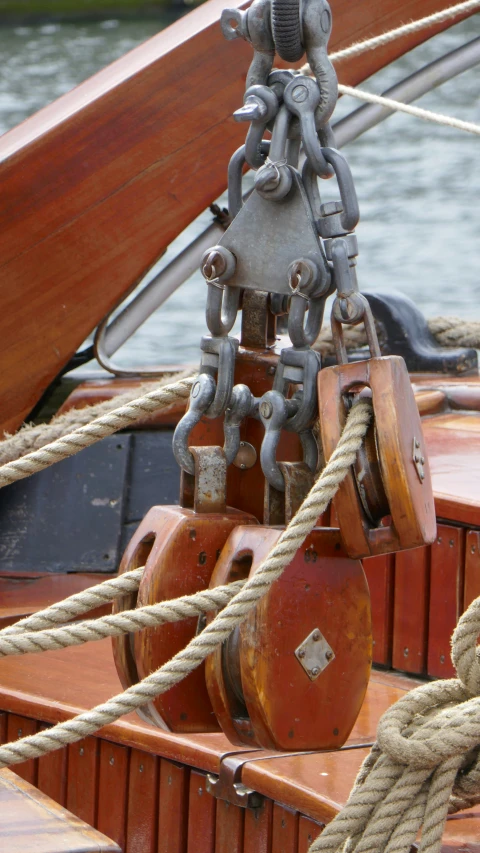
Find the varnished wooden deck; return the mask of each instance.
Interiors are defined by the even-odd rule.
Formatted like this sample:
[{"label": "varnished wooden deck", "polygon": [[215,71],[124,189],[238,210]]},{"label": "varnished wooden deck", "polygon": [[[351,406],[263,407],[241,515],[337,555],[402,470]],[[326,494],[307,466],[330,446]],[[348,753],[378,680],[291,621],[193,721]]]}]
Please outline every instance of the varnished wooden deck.
[{"label": "varnished wooden deck", "polygon": [[[303,853],[322,825],[334,816],[346,800],[360,765],[374,739],[377,722],[382,712],[418,682],[402,676],[376,671],[372,676],[362,711],[345,748],[337,752],[288,755],[246,751],[241,781],[267,798],[258,814],[214,799],[206,790],[206,772],[219,774],[225,755],[243,753],[219,734],[179,736],[160,731],[131,715],[103,729],[98,735],[38,760],[15,766],[14,770],[131,853],[265,853]],[[120,691],[108,640],[89,645],[45,654],[3,659],[0,663],[0,703],[3,741],[31,733],[40,726],[64,720]],[[480,809],[448,820],[445,851],[480,851]]]}]

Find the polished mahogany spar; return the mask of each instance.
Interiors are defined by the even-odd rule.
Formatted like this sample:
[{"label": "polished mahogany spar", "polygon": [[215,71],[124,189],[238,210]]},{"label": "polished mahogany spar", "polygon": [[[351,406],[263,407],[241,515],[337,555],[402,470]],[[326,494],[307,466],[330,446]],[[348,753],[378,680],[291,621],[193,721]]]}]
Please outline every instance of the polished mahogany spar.
[{"label": "polished mahogany spar", "polygon": [[[251,48],[240,40],[233,45],[222,39],[218,20],[224,5],[239,6],[238,0],[211,0],[29,119],[0,139],[0,178],[2,186],[2,207],[0,215],[0,256],[2,291],[0,330],[2,372],[0,386],[1,429],[16,429],[53,379],[101,318],[143,275],[175,236],[225,189],[227,160],[244,135],[244,128],[228,118],[242,101],[246,71],[251,59]],[[380,12],[377,0],[333,0],[333,33],[330,47],[332,51],[450,5],[450,0],[383,0]],[[337,64],[341,83],[356,84],[451,22],[404,37],[379,50]]]}]

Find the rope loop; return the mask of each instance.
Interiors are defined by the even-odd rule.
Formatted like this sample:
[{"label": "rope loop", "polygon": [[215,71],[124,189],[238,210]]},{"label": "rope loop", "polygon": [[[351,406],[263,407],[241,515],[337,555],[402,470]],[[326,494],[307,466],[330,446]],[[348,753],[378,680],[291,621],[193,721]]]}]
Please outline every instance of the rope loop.
[{"label": "rope loop", "polygon": [[480,632],[480,598],[477,598],[462,616],[452,637],[452,659],[459,678],[428,683],[409,692],[384,713],[377,727],[377,741],[361,768],[346,806],[328,826],[310,848],[311,853],[409,853],[421,827],[422,831],[419,853],[440,853],[443,829],[447,815],[480,803],[480,672],[477,642]]},{"label": "rope loop", "polygon": [[469,607],[461,617],[452,637],[451,658],[459,678],[469,693],[476,696],[480,695],[480,671],[479,650],[477,643],[480,633],[480,598],[477,598]]}]

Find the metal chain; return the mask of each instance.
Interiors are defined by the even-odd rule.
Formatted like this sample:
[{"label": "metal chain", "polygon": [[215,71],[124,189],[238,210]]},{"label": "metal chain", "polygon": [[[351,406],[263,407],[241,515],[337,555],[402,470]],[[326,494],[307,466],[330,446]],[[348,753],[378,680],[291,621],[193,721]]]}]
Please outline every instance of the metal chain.
[{"label": "metal chain", "polygon": [[[320,357],[311,347],[320,332],[327,297],[337,291],[332,312],[335,342],[339,361],[346,357],[341,330],[343,323],[356,324],[366,319],[368,304],[358,291],[355,266],[358,249],[354,229],[360,216],[352,175],[345,158],[336,149],[329,121],[337,96],[337,76],[325,52],[331,27],[331,15],[327,0],[304,0],[300,10],[302,42],[316,79],[287,70],[271,71],[276,47],[271,29],[273,0],[255,0],[247,11],[224,10],[221,25],[226,39],[241,37],[253,44],[254,52],[243,103],[233,118],[249,123],[245,144],[232,155],[228,172],[229,208],[233,221],[216,246],[206,251],[200,266],[208,288],[206,319],[210,334],[202,339],[200,372],[191,394],[189,410],[174,433],[174,453],[182,468],[192,474],[195,466],[187,444],[192,430],[202,417],[224,417],[226,464],[232,464],[240,447],[240,426],[247,416],[261,420],[265,430],[260,457],[263,473],[271,487],[284,492],[284,477],[276,457],[282,429],[297,433],[301,440],[305,462],[312,472],[316,472],[318,451],[313,429],[318,410],[316,379],[321,366]],[[230,336],[244,292],[251,290],[268,294],[270,309],[275,315],[287,314],[291,346],[281,350],[272,389],[257,400],[246,385],[233,385],[238,342]],[[336,176],[340,200],[322,204],[317,181]],[[244,203],[242,196],[242,176],[245,163],[255,171],[254,190]],[[367,317],[366,325],[373,354],[379,353],[374,324]],[[304,163],[300,173],[299,158],[302,152]],[[268,129],[272,139],[263,139]]]}]

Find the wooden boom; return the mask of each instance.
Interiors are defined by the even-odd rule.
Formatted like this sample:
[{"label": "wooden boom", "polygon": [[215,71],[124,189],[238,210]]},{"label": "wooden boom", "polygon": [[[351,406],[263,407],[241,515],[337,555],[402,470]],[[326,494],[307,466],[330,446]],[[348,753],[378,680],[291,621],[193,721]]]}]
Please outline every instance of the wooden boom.
[{"label": "wooden boom", "polygon": [[[2,282],[1,340],[0,430],[14,430],[21,424],[46,388],[102,317],[135,285],[173,239],[225,189],[228,157],[244,137],[245,127],[227,119],[242,102],[245,78],[251,57],[251,47],[241,41],[231,44],[223,40],[218,21],[224,5],[239,6],[238,0],[211,0],[0,138],[0,175],[3,202],[0,217],[0,258]],[[379,8],[378,0],[332,0],[334,25],[330,48],[334,50],[448,6],[451,0],[384,0]],[[385,47],[339,63],[340,81],[355,85],[409,49],[451,24],[452,20],[390,43]]]}]

